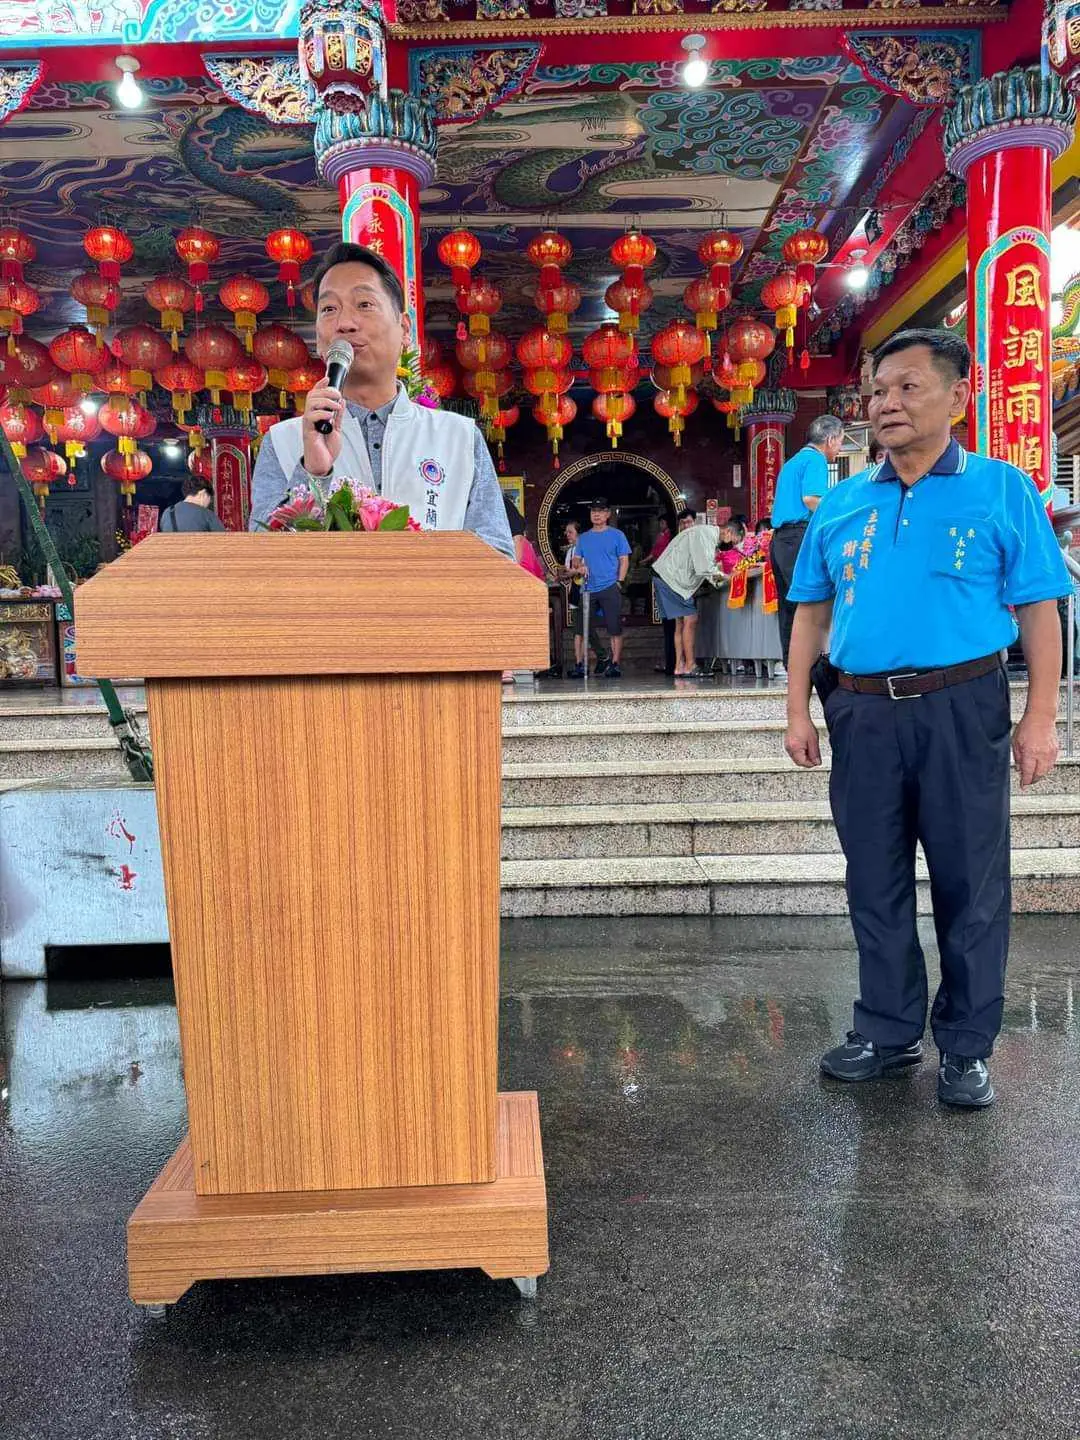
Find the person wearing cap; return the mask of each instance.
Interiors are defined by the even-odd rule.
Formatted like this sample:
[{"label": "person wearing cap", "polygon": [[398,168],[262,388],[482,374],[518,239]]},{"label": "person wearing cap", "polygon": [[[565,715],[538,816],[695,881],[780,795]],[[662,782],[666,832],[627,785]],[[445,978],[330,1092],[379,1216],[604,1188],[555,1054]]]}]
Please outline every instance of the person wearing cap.
[{"label": "person wearing cap", "polygon": [[[607,498],[597,497],[590,506],[591,528],[579,536],[573,565],[584,576],[584,590],[590,604],[590,626],[600,621],[610,636],[611,659],[602,672],[607,679],[621,677],[622,625],[621,613],[622,597],[620,587],[628,571],[631,548],[624,532],[610,525],[611,510]],[[570,673],[571,678],[585,678],[589,656],[583,653],[583,658]],[[584,635],[584,606],[581,606],[575,620],[575,634]]]},{"label": "person wearing cap", "polygon": [[[789,597],[798,603],[790,653],[786,750],[800,767],[821,765],[818,735],[808,710],[813,667],[824,701],[832,754],[829,798],[847,865],[847,896],[859,954],[859,991],[848,1039],[822,1056],[821,1070],[837,1080],[865,1081],[921,1062],[928,995],[926,967],[917,932],[916,845],[921,842],[928,869],[942,973],[929,1020],[939,1054],[937,1097],[947,1105],[983,1108],[995,1100],[987,1063],[1001,1025],[1010,915],[1010,746],[1022,787],[1044,778],[1056,761],[1061,640],[1056,602],[1070,584],[1047,513],[1029,477],[1003,461],[969,453],[950,437],[952,419],[965,413],[970,393],[970,351],[961,337],[944,330],[918,329],[892,336],[874,354],[868,415],[875,437],[886,449],[885,460],[826,494],[812,515],[796,566]],[[1030,680],[1024,714],[1012,732],[1009,687],[1002,656],[1019,631]],[[831,640],[831,652],[826,666],[818,658]]]}]

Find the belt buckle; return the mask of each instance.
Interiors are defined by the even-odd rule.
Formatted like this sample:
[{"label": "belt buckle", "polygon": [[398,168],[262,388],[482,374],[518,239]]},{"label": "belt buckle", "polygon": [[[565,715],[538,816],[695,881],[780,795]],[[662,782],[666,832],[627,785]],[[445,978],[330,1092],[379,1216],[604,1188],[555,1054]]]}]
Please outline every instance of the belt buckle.
[{"label": "belt buckle", "polygon": [[886,683],[889,696],[893,701],[912,700],[922,698],[918,695],[901,695],[896,693],[893,682],[909,678],[917,678],[919,671],[912,671],[886,676]]}]

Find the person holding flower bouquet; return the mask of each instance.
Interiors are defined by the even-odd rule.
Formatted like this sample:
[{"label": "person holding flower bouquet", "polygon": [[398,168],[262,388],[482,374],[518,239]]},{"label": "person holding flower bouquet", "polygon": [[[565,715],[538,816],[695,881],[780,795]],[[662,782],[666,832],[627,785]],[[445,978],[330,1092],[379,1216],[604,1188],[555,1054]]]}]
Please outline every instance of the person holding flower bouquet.
[{"label": "person holding flower bouquet", "polygon": [[399,276],[380,254],[353,243],[339,243],[331,249],[313,279],[316,298],[316,349],[324,359],[335,342],[345,342],[352,352],[351,364],[340,391],[324,379],[308,392],[303,414],[270,427],[253,473],[250,529],[408,528],[471,531],[513,561],[515,555],[500,488],[484,437],[470,419],[437,409],[437,398],[422,381],[414,355],[401,365],[410,325]]}]

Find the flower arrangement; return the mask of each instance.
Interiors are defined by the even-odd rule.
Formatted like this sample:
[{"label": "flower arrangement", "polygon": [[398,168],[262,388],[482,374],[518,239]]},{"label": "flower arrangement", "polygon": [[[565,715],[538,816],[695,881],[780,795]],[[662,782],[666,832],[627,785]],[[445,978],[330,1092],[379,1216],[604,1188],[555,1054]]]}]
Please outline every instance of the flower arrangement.
[{"label": "flower arrangement", "polygon": [[406,347],[401,354],[397,371],[397,377],[402,383],[410,399],[415,403],[425,407],[434,409],[439,407],[440,397],[422,373],[419,353],[415,348]]},{"label": "flower arrangement", "polygon": [[272,531],[419,531],[422,527],[413,519],[407,506],[397,505],[351,477],[332,481],[336,488],[327,495],[317,484],[296,486],[290,491],[289,498],[270,515],[266,528]]}]

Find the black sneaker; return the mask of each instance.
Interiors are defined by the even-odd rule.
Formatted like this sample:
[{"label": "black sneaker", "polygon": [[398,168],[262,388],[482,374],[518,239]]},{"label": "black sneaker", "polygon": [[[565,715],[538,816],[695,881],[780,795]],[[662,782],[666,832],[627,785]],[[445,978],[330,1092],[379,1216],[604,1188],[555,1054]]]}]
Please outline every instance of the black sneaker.
[{"label": "black sneaker", "polygon": [[903,1047],[880,1047],[856,1031],[848,1031],[846,1042],[825,1053],[820,1060],[821,1071],[830,1077],[845,1081],[863,1081],[878,1078],[890,1071],[919,1064],[923,1057],[921,1039]]},{"label": "black sneaker", "polygon": [[941,1103],[951,1106],[965,1108],[983,1108],[994,1104],[995,1094],[985,1060],[943,1052],[940,1057],[937,1088],[938,1099]]},{"label": "black sneaker", "polygon": [[605,678],[614,679],[621,678],[622,674],[620,666],[612,661],[606,668],[603,673]]},{"label": "black sneaker", "polygon": [[575,665],[572,669],[567,672],[567,678],[576,679],[586,679],[586,672],[583,664],[580,663]]}]

